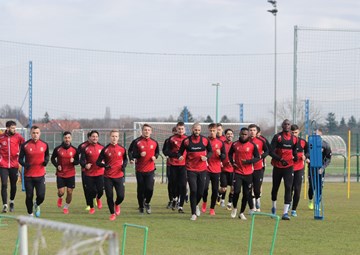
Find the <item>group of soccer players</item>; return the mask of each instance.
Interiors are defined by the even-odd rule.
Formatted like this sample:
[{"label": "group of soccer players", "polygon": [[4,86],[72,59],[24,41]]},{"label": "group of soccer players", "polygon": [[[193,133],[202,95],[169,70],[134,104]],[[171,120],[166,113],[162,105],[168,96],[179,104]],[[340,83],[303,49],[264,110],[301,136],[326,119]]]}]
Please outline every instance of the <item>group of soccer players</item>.
[{"label": "group of soccer players", "polygon": [[[299,201],[302,181],[304,173],[304,161],[309,162],[309,155],[306,141],[298,137],[300,129],[295,125],[291,126],[289,120],[283,120],[282,131],[274,136],[270,144],[260,133],[260,128],[254,124],[241,128],[238,140],[233,141],[234,132],[231,128],[224,131],[221,124],[212,123],[208,125],[208,136],[202,136],[200,123],[195,123],[191,129],[191,135],[185,135],[185,123],[178,122],[171,136],[164,142],[163,153],[168,158],[168,182],[169,206],[180,213],[184,213],[183,206],[187,196],[187,185],[189,185],[189,196],[191,212],[191,220],[195,220],[208,209],[209,186],[211,181],[211,193],[209,207],[209,215],[215,215],[216,204],[231,211],[231,217],[246,220],[245,209],[248,203],[251,212],[261,211],[261,189],[265,168],[265,159],[269,154],[272,158],[273,171],[272,178],[273,184],[271,193],[272,205],[272,213],[276,214],[277,193],[282,179],[284,179],[285,192],[282,219],[289,220],[289,209],[292,202],[291,216],[297,216],[296,209]],[[82,171],[82,182],[88,213],[95,214],[95,207],[102,209],[101,197],[105,191],[111,222],[120,214],[120,206],[125,196],[124,172],[128,162],[135,165],[137,185],[137,197],[140,214],[151,214],[151,200],[153,196],[156,166],[155,162],[159,155],[159,144],[151,136],[153,127],[144,123],[141,136],[133,140],[127,152],[125,148],[119,144],[119,130],[110,131],[110,143],[104,146],[99,143],[99,133],[95,130],[89,131],[87,140],[76,148],[72,145],[72,137],[70,132],[63,132],[63,142],[53,150],[51,161],[56,169],[58,196],[57,206],[63,208],[63,213],[68,214],[75,182],[75,166],[80,164]],[[15,130],[17,124],[13,121],[7,121],[5,133],[0,135],[0,173],[2,184],[3,213],[14,210],[14,202],[19,163],[24,167],[24,176],[26,196],[25,204],[29,215],[40,217],[40,206],[45,198],[45,168],[50,159],[48,144],[40,139],[40,129],[36,126],[30,127],[31,138],[26,142]],[[331,161],[331,148],[325,154],[324,169]],[[7,203],[7,188],[8,176],[11,184],[9,207]],[[236,207],[242,190],[240,210]],[[225,201],[226,191],[229,191],[227,204]],[[62,199],[66,192],[65,204]],[[34,203],[34,189],[36,193],[36,198]],[[199,203],[203,201],[200,209]]]}]

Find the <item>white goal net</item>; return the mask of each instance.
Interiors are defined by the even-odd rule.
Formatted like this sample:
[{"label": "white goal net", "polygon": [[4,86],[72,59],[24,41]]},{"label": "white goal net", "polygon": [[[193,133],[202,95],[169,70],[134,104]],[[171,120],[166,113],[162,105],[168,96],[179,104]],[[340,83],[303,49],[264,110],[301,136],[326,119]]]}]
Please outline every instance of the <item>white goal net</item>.
[{"label": "white goal net", "polygon": [[104,254],[115,255],[119,254],[119,250],[118,237],[116,232],[112,231],[94,228],[72,224],[41,219],[24,216],[20,216],[17,218],[19,226],[19,247],[20,255],[35,255],[46,254],[69,255],[78,255],[82,254],[91,255],[106,255]]}]

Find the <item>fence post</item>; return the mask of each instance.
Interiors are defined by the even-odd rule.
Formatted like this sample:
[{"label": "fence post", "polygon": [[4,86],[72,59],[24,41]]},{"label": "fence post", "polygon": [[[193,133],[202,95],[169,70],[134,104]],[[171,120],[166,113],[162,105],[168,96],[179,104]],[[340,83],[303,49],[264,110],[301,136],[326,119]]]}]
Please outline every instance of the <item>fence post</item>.
[{"label": "fence post", "polygon": [[357,182],[359,182],[359,133],[357,133],[356,136],[356,155],[357,155],[356,157],[357,161],[356,159],[357,165]]}]

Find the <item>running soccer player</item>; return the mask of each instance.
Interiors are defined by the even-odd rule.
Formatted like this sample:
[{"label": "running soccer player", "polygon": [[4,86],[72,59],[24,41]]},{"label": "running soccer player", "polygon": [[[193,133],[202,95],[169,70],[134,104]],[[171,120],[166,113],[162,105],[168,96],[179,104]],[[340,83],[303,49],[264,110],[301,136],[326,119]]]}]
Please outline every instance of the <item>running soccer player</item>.
[{"label": "running soccer player", "polygon": [[94,214],[95,212],[94,203],[94,199],[96,199],[98,209],[102,209],[102,203],[101,198],[103,194],[104,184],[104,168],[96,165],[96,162],[99,157],[101,150],[105,147],[99,143],[98,144],[99,134],[97,130],[91,130],[89,136],[90,134],[90,141],[88,145],[82,150],[80,160],[80,164],[85,170],[85,184],[87,203],[90,207],[89,214]]},{"label": "running soccer player", "polygon": [[[177,202],[173,200],[173,196],[174,197],[172,192],[174,191],[173,184],[173,178],[171,178],[170,163],[170,159],[168,155],[167,154],[170,149],[169,148],[169,141],[170,137],[164,141],[162,152],[166,157],[166,173],[168,185],[167,187],[168,191],[168,196],[169,200],[166,208],[168,209],[172,208],[172,210],[175,210],[176,203]],[[172,128],[172,134],[175,135],[177,134],[177,130],[176,126]]]},{"label": "running soccer player", "polygon": [[[104,181],[105,193],[107,198],[107,202],[110,213],[109,221],[114,221],[117,215],[120,215],[121,210],[120,206],[124,199],[125,193],[124,171],[126,167],[128,159],[127,158],[126,149],[118,143],[119,141],[119,130],[112,130],[110,133],[110,143],[103,148],[96,162],[97,166],[105,168],[104,175]],[[116,199],[114,203],[113,191],[114,187],[116,192]]]},{"label": "running soccer player", "polygon": [[18,178],[18,171],[19,165],[18,161],[20,148],[25,140],[20,134],[16,133],[16,121],[6,121],[6,128],[5,132],[0,135],[0,166],[1,188],[1,193],[3,205],[2,213],[6,213],[8,210],[7,189],[8,181],[8,177],[10,180],[10,201],[9,199],[10,212],[14,212],[14,203],[16,192],[16,185]]},{"label": "running soccer player", "polygon": [[306,140],[299,137],[300,131],[299,127],[295,124],[291,125],[291,132],[298,140],[296,145],[297,149],[298,161],[294,162],[294,176],[292,188],[292,205],[291,216],[295,217],[298,215],[297,214],[296,210],[300,199],[301,189],[302,184],[304,175],[304,167],[305,169],[304,160],[308,163],[310,162],[309,157],[308,144]]},{"label": "running soccer player", "polygon": [[71,132],[67,131],[63,133],[63,140],[62,144],[56,147],[53,151],[51,158],[51,163],[55,166],[56,170],[56,178],[58,193],[57,207],[62,207],[62,198],[65,192],[65,186],[66,188],[66,200],[65,204],[63,208],[63,213],[68,215],[69,211],[69,206],[72,200],[72,194],[75,187],[75,177],[76,173],[75,166],[79,164],[79,155],[77,149],[71,144],[72,138]]},{"label": "running soccer player", "polygon": [[225,159],[226,155],[224,143],[217,137],[217,126],[214,122],[208,125],[209,135],[208,139],[211,145],[213,153],[212,156],[208,159],[208,163],[206,175],[206,179],[203,197],[202,209],[201,209],[204,214],[207,208],[207,201],[209,184],[211,180],[212,193],[211,198],[210,210],[209,212],[211,216],[215,216],[215,210],[214,210],[217,198],[218,197],[219,181],[221,170],[221,160]]},{"label": "running soccer player", "polygon": [[228,185],[229,187],[230,185],[230,190],[228,198],[228,202],[226,206],[227,210],[232,210],[233,192],[231,189],[233,182],[233,174],[234,170],[229,159],[228,154],[230,149],[233,142],[232,141],[234,136],[233,131],[232,129],[226,129],[225,132],[226,141],[224,143],[225,150],[225,154],[226,156],[224,160],[222,160],[222,166],[220,176],[220,188],[219,190],[218,201],[220,201],[220,205],[221,207],[225,207],[225,198]]},{"label": "running soccer player", "polygon": [[184,122],[178,122],[176,126],[177,133],[172,136],[168,139],[168,145],[163,152],[169,159],[171,181],[172,185],[172,189],[171,194],[173,195],[171,205],[172,210],[175,210],[176,203],[179,202],[178,213],[184,213],[183,207],[186,194],[186,188],[187,182],[186,177],[185,160],[180,161],[178,158],[178,154],[182,141],[187,137],[185,134],[185,126]]},{"label": "running soccer player", "polygon": [[151,214],[151,207],[150,203],[153,195],[155,178],[154,172],[156,171],[155,161],[159,155],[159,147],[158,142],[151,138],[152,131],[152,127],[148,124],[144,124],[142,128],[142,135],[131,142],[128,152],[130,163],[135,165],[137,184],[137,196],[139,208],[139,211],[142,215],[144,212],[144,206],[147,214]]},{"label": "running soccer player", "polygon": [[[190,220],[196,220],[199,215],[200,217],[200,209],[198,205],[203,195],[206,178],[207,160],[212,156],[212,150],[210,142],[207,138],[201,135],[201,125],[198,123],[194,123],[192,127],[192,135],[183,140],[180,147],[178,154],[178,158],[180,161],[185,160],[185,167],[187,171],[187,177],[190,188],[190,204],[192,216],[191,216]],[[183,155],[186,150],[186,156]]]},{"label": "running soccer player", "polygon": [[[33,211],[35,211],[35,216],[40,218],[40,206],[43,202],[45,198],[45,168],[48,163],[49,159],[49,151],[48,144],[40,139],[41,132],[38,126],[32,126],[30,130],[31,135],[31,139],[28,140],[21,146],[19,158],[19,162],[24,168],[24,176],[26,197],[25,201],[27,209],[28,215],[33,216]],[[34,188],[36,192],[36,196],[35,205],[33,202],[34,192]]]},{"label": "running soccer player", "polygon": [[243,197],[241,203],[241,207],[239,215],[239,219],[246,220],[244,213],[246,206],[247,202],[250,201],[250,209],[253,210],[254,206],[252,202],[249,198],[252,188],[252,182],[253,178],[252,175],[254,171],[253,164],[260,160],[261,160],[258,150],[255,144],[250,141],[248,128],[243,127],[245,128],[241,128],[239,136],[239,140],[233,143],[229,151],[228,157],[234,169],[234,177],[233,184],[234,188],[233,203],[233,209],[231,213],[231,217],[235,218],[237,214],[237,205],[240,193],[242,187],[243,193]]},{"label": "running soccer player", "polygon": [[282,179],[284,179],[285,192],[284,193],[284,208],[282,218],[284,220],[290,220],[288,213],[289,208],[291,201],[291,193],[294,173],[293,169],[294,163],[298,160],[296,146],[297,142],[297,138],[291,134],[290,129],[291,125],[289,120],[285,119],[282,124],[282,131],[274,136],[271,142],[271,147],[270,154],[272,158],[271,163],[273,165],[272,184],[271,198],[272,200],[272,206],[271,210],[272,214],[276,214],[276,207],[277,195]]},{"label": "running soccer player", "polygon": [[216,123],[217,134],[216,134],[219,139],[224,142],[226,141],[226,138],[224,134],[223,133],[223,125],[220,123]]},{"label": "running soccer player", "polygon": [[269,153],[268,147],[267,146],[265,140],[260,138],[257,136],[258,130],[257,125],[251,123],[248,127],[250,136],[250,141],[254,143],[257,147],[259,153],[262,160],[257,161],[254,165],[253,182],[253,188],[252,193],[254,194],[251,194],[250,199],[252,199],[255,206],[255,210],[260,212],[261,202],[260,200],[261,196],[261,191],[264,174],[265,169],[264,160]]},{"label": "running soccer player", "polygon": [[[90,205],[86,202],[88,201],[86,189],[85,180],[85,168],[81,166],[81,176],[83,191],[85,199],[86,205],[86,206],[85,210],[89,211],[90,209]],[[88,132],[87,135],[87,141],[84,142],[79,145],[77,149],[78,150],[78,154],[81,155],[82,150],[86,148],[86,146],[90,144],[91,141],[90,136],[90,132]]]}]

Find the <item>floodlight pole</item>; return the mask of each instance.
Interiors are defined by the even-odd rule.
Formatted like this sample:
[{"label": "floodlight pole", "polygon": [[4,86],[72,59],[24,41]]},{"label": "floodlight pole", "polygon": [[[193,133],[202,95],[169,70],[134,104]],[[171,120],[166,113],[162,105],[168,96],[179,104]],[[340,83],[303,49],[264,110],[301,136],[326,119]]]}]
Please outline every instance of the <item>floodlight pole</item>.
[{"label": "floodlight pole", "polygon": [[216,123],[220,122],[219,121],[219,100],[218,95],[220,83],[216,83],[211,85],[216,87]]},{"label": "floodlight pole", "polygon": [[278,13],[277,5],[277,1],[273,0],[268,0],[268,1],[271,5],[272,3],[273,9],[267,11],[273,14],[274,18],[274,132],[276,135],[277,131],[277,11]]}]

